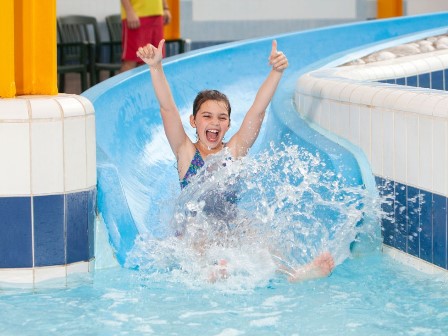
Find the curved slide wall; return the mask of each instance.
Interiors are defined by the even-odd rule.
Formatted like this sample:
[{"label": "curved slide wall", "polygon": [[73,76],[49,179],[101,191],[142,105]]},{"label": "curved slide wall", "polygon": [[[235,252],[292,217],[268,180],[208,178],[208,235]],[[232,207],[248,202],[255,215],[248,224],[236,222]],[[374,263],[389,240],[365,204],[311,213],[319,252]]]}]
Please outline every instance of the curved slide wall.
[{"label": "curved slide wall", "polygon": [[[98,185],[98,208],[107,226],[111,242],[119,262],[123,264],[138,232],[149,230],[154,234],[163,234],[163,228],[150,224],[151,218],[159,218],[170,205],[166,203],[178,182],[174,158],[164,137],[156,99],[152,90],[147,66],[143,66],[110,79],[83,93],[93,104],[96,112]],[[279,144],[286,141],[298,144],[313,153],[317,152],[335,172],[343,174],[349,183],[372,185],[370,169],[361,169],[354,155],[311,129],[299,116],[293,104],[294,91],[297,79],[304,73],[321,67],[342,56],[367,48],[374,49],[376,43],[421,31],[446,25],[448,13],[365,22],[276,36],[279,48],[288,55],[290,67],[286,72],[271,105],[268,117],[253,151],[259,151],[265,148],[272,142]],[[165,70],[181,114],[186,118],[191,112],[191,104],[197,92],[205,88],[215,88],[227,93],[232,103],[232,122],[237,126],[243,115],[237,111],[246,111],[259,87],[269,70],[267,63],[272,37],[238,42],[195,51],[165,60]]]}]

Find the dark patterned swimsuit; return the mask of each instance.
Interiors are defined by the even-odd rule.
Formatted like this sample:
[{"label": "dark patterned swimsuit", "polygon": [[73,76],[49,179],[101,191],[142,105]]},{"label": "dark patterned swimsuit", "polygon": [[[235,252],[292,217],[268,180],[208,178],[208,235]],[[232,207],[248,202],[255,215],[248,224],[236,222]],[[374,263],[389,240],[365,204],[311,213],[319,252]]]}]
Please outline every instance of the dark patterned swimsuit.
[{"label": "dark patterned swimsuit", "polygon": [[200,169],[204,166],[204,161],[198,149],[196,147],[196,152],[184,177],[180,182],[181,189],[185,188],[190,182],[189,179],[193,176],[195,176]]},{"label": "dark patterned swimsuit", "polygon": [[[203,211],[209,216],[217,217],[227,222],[235,218],[237,212],[235,209],[238,199],[237,192],[238,187],[234,185],[230,185],[227,190],[210,190],[199,198],[204,201]],[[189,185],[191,178],[195,176],[204,165],[205,163],[198,149],[196,147],[196,152],[184,177],[180,182],[181,189],[183,189]]]}]

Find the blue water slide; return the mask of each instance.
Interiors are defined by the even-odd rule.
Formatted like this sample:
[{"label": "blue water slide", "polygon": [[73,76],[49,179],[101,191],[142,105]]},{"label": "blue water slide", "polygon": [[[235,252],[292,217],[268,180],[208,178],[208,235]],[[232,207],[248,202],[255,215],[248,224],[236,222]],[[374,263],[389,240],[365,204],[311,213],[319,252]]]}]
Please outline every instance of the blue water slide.
[{"label": "blue water slide", "polygon": [[[428,15],[361,22],[226,44],[199,50],[166,59],[163,65],[176,102],[185,121],[191,112],[192,102],[199,91],[208,87],[226,92],[232,103],[232,124],[238,125],[269,69],[267,62],[273,37],[278,40],[278,48],[288,56],[290,66],[286,71],[273,100],[259,138],[251,152],[263,151],[272,144],[293,143],[313,153],[317,153],[335,173],[343,175],[349,185],[368,185],[368,174],[363,173],[362,168],[353,152],[328,139],[308,126],[296,110],[292,100],[298,76],[331,63],[347,54],[358,53],[367,47],[372,48],[377,44],[422,31],[445,26],[448,21],[448,12]],[[137,235],[148,230],[154,235],[164,235],[163,221],[164,211],[171,206],[167,202],[173,195],[167,195],[177,190],[178,180],[174,157],[166,141],[161,124],[157,101],[151,86],[149,73],[146,65],[138,68],[116,76],[95,86],[82,94],[94,104],[96,117],[98,191],[98,208],[108,229],[110,242],[119,262],[123,265]]]}]

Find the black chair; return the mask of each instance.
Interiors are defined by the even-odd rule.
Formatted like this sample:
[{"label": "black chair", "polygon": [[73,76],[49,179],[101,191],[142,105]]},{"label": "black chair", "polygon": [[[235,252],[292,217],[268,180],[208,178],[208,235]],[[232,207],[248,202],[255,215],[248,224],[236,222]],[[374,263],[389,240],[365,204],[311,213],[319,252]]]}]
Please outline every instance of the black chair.
[{"label": "black chair", "polygon": [[95,17],[78,15],[71,15],[59,17],[57,19],[58,28],[60,33],[60,39],[62,43],[87,43],[89,47],[88,50],[88,56],[90,72],[90,78],[91,86],[99,82],[100,75],[100,71],[108,71],[111,76],[118,72],[121,66],[121,62],[114,62],[112,59],[113,49],[114,43],[110,41],[101,41],[100,31],[99,30],[97,21]]},{"label": "black chair", "polygon": [[65,92],[65,74],[70,73],[76,73],[80,75],[81,81],[81,91],[84,91],[88,89],[88,45],[82,42],[66,43],[61,42],[59,38],[59,34],[58,32],[57,53],[57,62],[58,84],[58,92]]},{"label": "black chair", "polygon": [[166,40],[165,44],[165,48],[166,56],[167,57],[179,54],[185,52],[186,40],[182,39],[173,39],[169,40]]},{"label": "black chair", "polygon": [[109,34],[111,46],[111,55],[113,63],[120,63],[122,55],[122,24],[121,15],[117,14],[118,15],[108,15],[105,19]]}]

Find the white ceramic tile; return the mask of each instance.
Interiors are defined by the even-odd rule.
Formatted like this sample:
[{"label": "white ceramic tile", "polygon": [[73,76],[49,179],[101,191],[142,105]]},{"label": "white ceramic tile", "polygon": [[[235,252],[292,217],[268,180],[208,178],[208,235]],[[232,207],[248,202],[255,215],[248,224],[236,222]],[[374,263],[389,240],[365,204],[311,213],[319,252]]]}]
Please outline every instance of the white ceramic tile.
[{"label": "white ceramic tile", "polygon": [[360,112],[359,105],[351,104],[349,105],[348,105],[350,110],[349,113],[349,121],[349,135],[348,140],[352,143],[359,147],[360,145]]},{"label": "white ceramic tile", "polygon": [[81,116],[85,116],[85,110],[83,104],[77,99],[76,99],[74,95],[58,95],[57,100],[60,105],[62,110],[65,117],[65,118]]},{"label": "white ceramic tile", "polygon": [[30,144],[29,123],[0,123],[0,156],[1,160],[0,171],[0,196],[9,196],[30,195]]},{"label": "white ceramic tile", "polygon": [[371,105],[371,101],[373,97],[373,96],[376,92],[376,89],[366,85],[361,85],[354,90],[350,98],[352,103],[356,104],[360,104]]},{"label": "white ceramic tile", "polygon": [[340,99],[342,101],[347,102],[351,102],[351,96],[354,90],[358,88],[361,85],[358,83],[348,83],[341,92]]},{"label": "white ceramic tile", "polygon": [[312,116],[312,109],[313,99],[312,97],[307,95],[308,96],[303,96],[303,105],[302,114],[306,119],[310,118],[310,113]]},{"label": "white ceramic tile", "polygon": [[442,268],[438,267],[431,263],[427,262],[422,259],[415,257],[409,254],[383,244],[382,248],[384,253],[385,253],[395,260],[407,266],[412,267],[420,272],[433,275],[437,275],[441,280],[446,281],[448,280],[448,272]]},{"label": "white ceramic tile", "polygon": [[87,169],[87,187],[92,187],[97,184],[96,167],[96,141],[95,120],[95,116],[91,114],[86,117],[86,147]]},{"label": "white ceramic tile", "polygon": [[333,133],[339,135],[339,118],[340,120],[339,113],[339,105],[341,105],[333,100],[329,100],[329,110],[330,122],[330,126],[329,130]]},{"label": "white ceramic tile", "polygon": [[432,164],[433,156],[433,140],[433,122],[431,118],[424,116],[419,116],[419,157],[420,155],[419,167],[420,187],[426,190],[431,191],[433,188],[433,182],[432,178],[433,168]]},{"label": "white ceramic tile", "polygon": [[442,69],[444,69],[448,68],[448,54],[444,53],[436,53],[436,57],[439,59],[442,64]]},{"label": "white ceramic tile", "polygon": [[406,184],[407,182],[407,171],[406,167],[407,157],[407,122],[406,113],[397,112],[395,113],[394,128],[394,180]]},{"label": "white ceramic tile", "polygon": [[426,101],[429,99],[429,95],[425,93],[415,93],[417,94],[413,95],[409,101],[407,110],[410,112],[431,116],[432,114],[432,109],[430,109],[428,105],[427,107]]},{"label": "white ceramic tile", "polygon": [[386,65],[388,66],[382,66],[381,69],[381,76],[383,76],[379,79],[388,79],[397,78],[395,75],[394,66]]},{"label": "white ceramic tile", "polygon": [[311,108],[310,108],[308,116],[308,120],[309,120],[312,122],[319,124],[319,120],[321,111],[321,103],[322,99],[319,97],[313,97],[312,100]]},{"label": "white ceramic tile", "polygon": [[418,187],[420,183],[419,180],[419,163],[420,159],[419,150],[419,137],[418,116],[414,114],[406,113],[407,133],[407,157],[406,161],[407,177],[407,184],[416,187]]},{"label": "white ceramic tile", "polygon": [[14,99],[0,99],[0,122],[17,120],[18,121],[25,121],[29,119],[29,108],[27,102],[27,100],[23,99],[18,99],[12,98]]},{"label": "white ceramic tile", "polygon": [[390,67],[390,68],[393,72],[393,77],[391,78],[402,78],[407,76],[405,69],[402,65],[401,63],[397,63]]},{"label": "white ceramic tile", "polygon": [[296,93],[295,96],[295,101],[294,101],[296,109],[302,117],[303,105],[303,97],[301,93]]},{"label": "white ceramic tile", "polygon": [[327,98],[329,98],[338,101],[340,100],[341,93],[348,84],[348,83],[341,81],[333,81],[331,88],[326,97]]},{"label": "white ceramic tile", "polygon": [[360,146],[363,150],[370,163],[372,163],[372,157],[371,152],[372,140],[371,131],[372,127],[371,122],[371,108],[364,106],[359,106],[359,112],[360,142]]},{"label": "white ceramic tile", "polygon": [[89,262],[79,262],[75,263],[69,264],[67,266],[67,275],[81,273],[88,273],[89,271]]},{"label": "white ceramic tile", "polygon": [[433,115],[436,116],[447,118],[448,118],[448,97],[447,95],[443,95],[440,101],[434,106],[433,111]]},{"label": "white ceramic tile", "polygon": [[34,121],[31,125],[31,176],[32,194],[36,195],[62,193],[64,192],[64,178],[63,139],[63,130],[62,119],[57,121],[46,120],[40,121]]},{"label": "white ceramic tile", "polygon": [[406,63],[402,63],[401,66],[403,70],[403,71],[406,75],[406,77],[408,77],[416,75],[418,72],[417,68],[416,67],[413,63],[408,62]]},{"label": "white ceramic tile", "polygon": [[89,273],[93,273],[95,271],[96,263],[96,259],[93,259],[89,261],[88,264],[88,271]]},{"label": "white ceramic tile", "polygon": [[321,91],[320,96],[323,98],[327,99],[331,99],[331,93],[334,88],[335,82],[336,81],[322,81],[321,86]]},{"label": "white ceramic tile", "polygon": [[447,188],[448,182],[448,150],[447,146],[448,142],[448,120],[435,120],[433,126],[433,176],[434,192],[448,197],[448,192]]},{"label": "white ceramic tile", "polygon": [[422,74],[430,72],[431,70],[428,63],[423,59],[419,58],[421,59],[416,59],[413,63],[417,69],[417,73],[420,74]]},{"label": "white ceramic tile", "polygon": [[321,78],[315,78],[315,77],[311,75],[312,76],[307,77],[307,81],[306,81],[304,89],[304,93],[305,93],[314,97],[320,97],[321,86],[323,82]]},{"label": "white ceramic tile", "polygon": [[86,115],[92,115],[95,113],[93,104],[88,99],[83,96],[78,96],[78,95],[74,97],[83,105],[85,112]]},{"label": "white ceramic tile", "polygon": [[47,99],[41,98],[37,98],[35,99],[30,99],[29,101],[31,114],[31,118],[35,120],[36,119],[57,119],[61,120],[63,116],[61,108],[56,99],[46,98]]},{"label": "white ceramic tile", "polygon": [[444,69],[443,63],[442,62],[438,57],[434,56],[428,56],[421,59],[426,62],[428,68],[431,72],[440,70]]},{"label": "white ceramic tile", "polygon": [[374,68],[368,66],[362,69],[362,79],[365,80],[371,80],[376,79],[377,74]]},{"label": "white ceramic tile", "polygon": [[330,101],[326,99],[322,99],[321,104],[321,115],[320,126],[325,129],[330,130],[331,126],[330,118],[331,114],[330,107]]},{"label": "white ceramic tile", "polygon": [[386,99],[390,92],[390,89],[384,86],[383,86],[377,90],[376,91],[373,96],[371,101],[371,105],[373,106],[377,106],[383,108],[385,99]]},{"label": "white ceramic tile", "polygon": [[298,93],[302,94],[304,93],[308,93],[308,89],[307,91],[309,80],[308,82],[308,78],[311,76],[308,74],[304,74],[306,75],[303,75],[297,80],[295,92]]},{"label": "white ceramic tile", "polygon": [[338,110],[338,130],[337,134],[343,138],[345,139],[349,139],[350,135],[350,105],[346,103],[339,103]]},{"label": "white ceramic tile", "polygon": [[61,266],[41,267],[35,267],[34,270],[35,284],[42,282],[51,280],[51,287],[58,284],[62,285],[66,285],[66,266],[65,265]]},{"label": "white ceramic tile", "polygon": [[390,110],[383,110],[382,113],[383,142],[383,177],[394,179],[394,155],[395,157],[394,148],[394,113]]},{"label": "white ceramic tile", "polygon": [[388,92],[383,101],[383,107],[389,109],[394,109],[396,102],[402,94],[403,95],[406,91],[399,89],[389,89]]},{"label": "white ceramic tile", "polygon": [[371,140],[372,138],[371,151],[372,149],[371,158],[372,170],[375,175],[383,176],[383,161],[382,163],[383,155],[383,136],[384,138],[383,129],[382,114],[381,110],[372,107],[371,112],[371,123],[372,135]]},{"label": "white ceramic tile", "polygon": [[408,110],[409,101],[414,97],[415,93],[411,91],[407,90],[405,92],[396,99],[393,108],[395,110],[407,112]]},{"label": "white ceramic tile", "polygon": [[[448,98],[448,94],[447,96],[438,94],[439,93],[428,93],[427,98],[424,103],[425,105],[424,104],[425,109],[430,112],[424,114],[426,114],[433,115],[437,105],[444,99],[442,98]],[[448,112],[448,106],[444,109]],[[448,104],[448,100],[445,102]]]},{"label": "white ceramic tile", "polygon": [[0,288],[4,287],[9,287],[8,284],[11,284],[16,286],[22,284],[27,284],[32,286],[33,282],[33,268],[14,268],[8,269],[0,268]]},{"label": "white ceramic tile", "polygon": [[391,78],[392,77],[392,73],[391,75],[387,75],[387,72],[385,67],[379,66],[371,66],[371,68],[374,74],[375,74],[373,79],[377,81]]},{"label": "white ceramic tile", "polygon": [[87,188],[87,165],[86,142],[86,128],[85,118],[69,118],[64,120],[64,158],[65,180],[65,191],[68,192],[79,190]]}]

